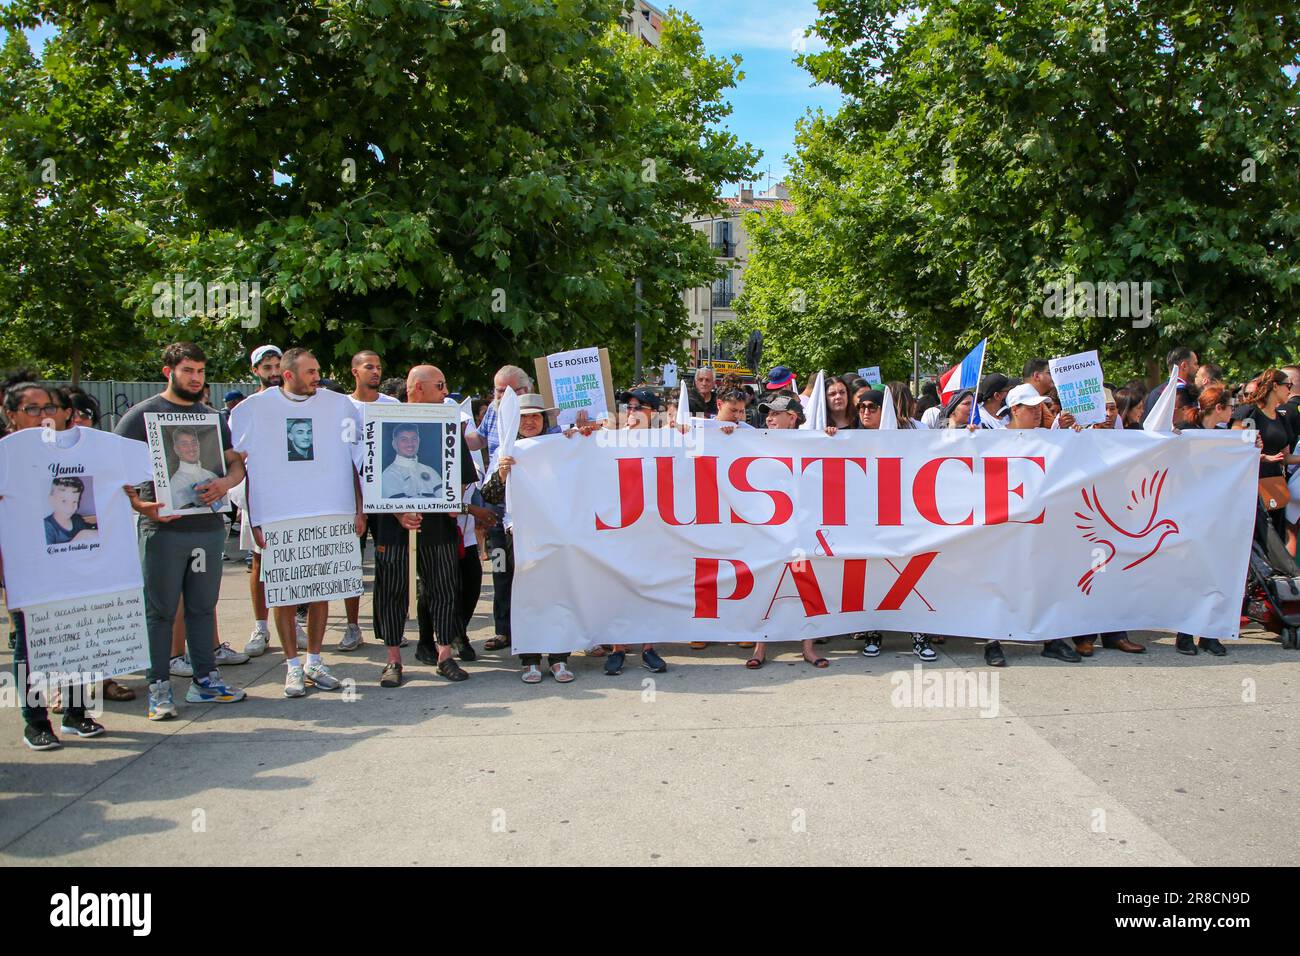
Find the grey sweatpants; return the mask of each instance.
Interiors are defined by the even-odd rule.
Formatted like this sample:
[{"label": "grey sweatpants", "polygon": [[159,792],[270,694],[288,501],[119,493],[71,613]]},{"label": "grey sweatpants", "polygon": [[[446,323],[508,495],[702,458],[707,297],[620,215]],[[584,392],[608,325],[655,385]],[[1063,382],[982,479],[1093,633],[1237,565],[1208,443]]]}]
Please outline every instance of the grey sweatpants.
[{"label": "grey sweatpants", "polygon": [[204,677],[216,669],[213,644],[215,615],[222,575],[222,555],[225,535],[222,530],[202,532],[142,530],[140,538],[150,655],[149,681],[168,680],[172,629],[180,598],[184,597],[184,622],[187,647],[195,678]]}]

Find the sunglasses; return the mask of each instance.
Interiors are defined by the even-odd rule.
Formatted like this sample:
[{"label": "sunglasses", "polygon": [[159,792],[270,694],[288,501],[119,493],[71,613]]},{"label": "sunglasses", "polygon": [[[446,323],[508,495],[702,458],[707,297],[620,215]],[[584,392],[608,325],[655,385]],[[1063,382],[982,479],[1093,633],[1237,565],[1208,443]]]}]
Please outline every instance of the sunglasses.
[{"label": "sunglasses", "polygon": [[880,412],[881,406],[871,402],[863,402],[860,406],[861,409],[870,412]]},{"label": "sunglasses", "polygon": [[51,403],[52,404],[38,405],[33,404],[22,407],[18,410],[28,417],[34,417],[40,415],[51,416],[61,411],[61,407]]}]

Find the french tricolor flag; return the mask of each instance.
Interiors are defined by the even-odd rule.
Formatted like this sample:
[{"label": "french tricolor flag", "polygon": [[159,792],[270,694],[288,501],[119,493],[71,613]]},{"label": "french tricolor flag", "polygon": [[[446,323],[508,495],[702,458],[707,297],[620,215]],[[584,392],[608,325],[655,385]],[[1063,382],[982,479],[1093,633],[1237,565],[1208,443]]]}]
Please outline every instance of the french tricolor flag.
[{"label": "french tricolor flag", "polygon": [[950,397],[963,389],[973,389],[977,393],[972,402],[972,410],[969,423],[975,425],[979,423],[978,389],[981,377],[987,339],[983,339],[966,355],[962,361],[939,378],[939,388],[941,400],[946,403]]},{"label": "french tricolor flag", "polygon": [[946,402],[951,395],[965,388],[978,389],[987,342],[986,338],[979,342],[964,359],[939,378],[939,387],[940,397]]}]

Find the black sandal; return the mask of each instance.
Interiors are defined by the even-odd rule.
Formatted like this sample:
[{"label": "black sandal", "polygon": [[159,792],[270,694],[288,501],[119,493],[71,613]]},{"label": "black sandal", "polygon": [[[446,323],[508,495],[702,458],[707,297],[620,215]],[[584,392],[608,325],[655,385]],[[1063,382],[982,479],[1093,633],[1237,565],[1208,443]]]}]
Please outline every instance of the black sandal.
[{"label": "black sandal", "polygon": [[829,666],[829,662],[827,659],[819,657],[811,659],[804,657],[804,661],[819,669],[827,668]]},{"label": "black sandal", "polygon": [[439,662],[436,669],[437,673],[451,681],[458,682],[469,679],[469,674],[459,666],[458,662],[453,658],[450,657],[445,660]]}]

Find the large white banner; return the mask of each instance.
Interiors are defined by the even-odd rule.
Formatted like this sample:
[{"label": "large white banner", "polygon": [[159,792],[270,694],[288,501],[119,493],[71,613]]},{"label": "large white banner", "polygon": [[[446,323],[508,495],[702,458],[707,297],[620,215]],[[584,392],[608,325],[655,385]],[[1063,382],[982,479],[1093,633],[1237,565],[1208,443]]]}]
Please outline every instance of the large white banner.
[{"label": "large white banner", "polygon": [[514,522],[515,571],[512,602],[515,653],[575,650],[597,643],[790,640],[877,629],[1032,642],[1124,629],[1176,630],[1214,638],[1236,638],[1255,512],[1258,451],[1237,432],[1190,431],[1180,434],[1106,430],[842,431],[834,437],[808,432],[694,430],[687,440],[667,429],[653,432],[600,432],[589,438],[547,437],[519,442],[506,492]]}]

